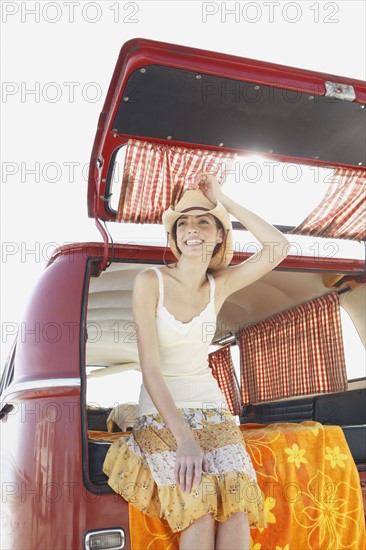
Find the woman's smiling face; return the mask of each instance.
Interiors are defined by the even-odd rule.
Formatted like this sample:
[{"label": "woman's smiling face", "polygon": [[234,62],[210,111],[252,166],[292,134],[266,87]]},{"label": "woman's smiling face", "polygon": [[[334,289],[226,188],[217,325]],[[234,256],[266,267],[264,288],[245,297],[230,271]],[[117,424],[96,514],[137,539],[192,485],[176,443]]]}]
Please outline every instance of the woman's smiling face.
[{"label": "woman's smiling face", "polygon": [[204,251],[207,256],[212,254],[217,243],[221,243],[223,239],[223,230],[219,228],[215,217],[210,214],[200,214],[198,215],[183,215],[176,221],[176,241],[179,250],[191,254],[191,251]]}]

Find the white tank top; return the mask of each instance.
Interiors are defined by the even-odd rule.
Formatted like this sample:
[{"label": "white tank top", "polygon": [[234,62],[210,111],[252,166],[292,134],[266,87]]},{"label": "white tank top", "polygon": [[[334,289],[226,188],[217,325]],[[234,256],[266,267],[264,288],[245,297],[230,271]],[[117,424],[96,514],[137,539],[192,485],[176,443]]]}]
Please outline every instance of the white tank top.
[{"label": "white tank top", "polygon": [[[228,409],[226,401],[208,364],[208,354],[210,345],[216,329],[215,294],[215,281],[213,276],[208,274],[210,285],[210,300],[204,309],[187,324],[177,320],[164,306],[164,289],[163,276],[159,268],[152,267],[157,274],[159,282],[159,299],[156,311],[156,324],[159,347],[160,363],[162,374],[175,403],[178,408],[195,407],[193,408]],[[140,392],[138,416],[158,413],[143,383]]]}]

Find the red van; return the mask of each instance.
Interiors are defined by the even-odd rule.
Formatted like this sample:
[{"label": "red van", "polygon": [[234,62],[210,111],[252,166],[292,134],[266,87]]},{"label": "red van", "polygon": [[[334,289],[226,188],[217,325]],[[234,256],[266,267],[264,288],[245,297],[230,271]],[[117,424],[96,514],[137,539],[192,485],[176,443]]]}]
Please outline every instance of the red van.
[{"label": "red van", "polygon": [[[135,39],[123,44],[100,117],[91,158],[88,192],[88,215],[94,219],[103,238],[101,242],[76,243],[58,248],[47,265],[30,298],[19,333],[8,358],[1,381],[2,549],[140,548],[141,519],[109,486],[101,465],[112,440],[133,430],[140,379],[135,327],[131,309],[131,293],[135,275],[142,269],[174,258],[153,231],[165,207],[177,198],[187,175],[205,166],[217,172],[224,162],[231,172],[238,156],[256,154],[274,162],[337,170],[343,186],[343,204],[352,205],[346,219],[363,210],[364,198],[356,193],[365,186],[365,82],[144,39]],[[274,501],[280,507],[282,497],[274,492],[286,478],[286,522],[295,533],[301,522],[296,515],[311,507],[304,502],[318,482],[313,476],[292,501],[288,492],[297,470],[321,467],[315,447],[299,448],[295,436],[324,433],[327,483],[319,489],[332,485],[335,499],[326,509],[330,517],[318,533],[316,520],[306,536],[307,548],[361,548],[365,537],[362,498],[366,508],[366,377],[344,378],[343,336],[339,329],[338,306],[346,310],[365,344],[365,259],[332,254],[327,245],[336,238],[364,242],[364,227],[356,215],[351,228],[339,230],[333,202],[328,211],[329,229],[324,227],[316,208],[308,227],[277,226],[296,242],[308,233],[324,244],[314,254],[298,245],[273,272],[231,296],[220,311],[216,327],[207,327],[214,351],[224,348],[235,359],[226,371],[213,361],[213,373],[227,389],[228,399],[239,399],[234,409],[259,471],[269,465],[260,452],[276,454],[263,439],[271,432],[273,440],[288,436],[287,459],[282,464],[284,478],[279,482],[280,462],[273,474],[263,471],[258,480],[268,500],[268,533],[252,533],[253,545],[276,549],[280,531],[274,519]],[[306,350],[289,368],[293,379],[285,378],[268,359],[259,361],[260,351],[250,352],[258,344],[254,332],[274,326],[273,353],[286,349],[278,328],[296,312],[295,322],[310,304],[315,304],[310,331],[316,326],[322,342],[328,339],[326,369],[322,371],[317,363],[319,350],[308,336]],[[105,222],[144,224],[146,241],[112,242]],[[232,222],[238,244],[232,264],[252,256],[244,228]],[[146,542],[146,548],[175,548],[177,540],[161,535],[158,542]],[[331,303],[336,317],[320,318],[326,302]],[[288,548],[299,548],[302,540],[288,532]],[[298,375],[298,386],[295,379],[296,361],[306,364]],[[347,499],[337,493],[347,484]],[[338,443],[329,443],[336,435]]]}]

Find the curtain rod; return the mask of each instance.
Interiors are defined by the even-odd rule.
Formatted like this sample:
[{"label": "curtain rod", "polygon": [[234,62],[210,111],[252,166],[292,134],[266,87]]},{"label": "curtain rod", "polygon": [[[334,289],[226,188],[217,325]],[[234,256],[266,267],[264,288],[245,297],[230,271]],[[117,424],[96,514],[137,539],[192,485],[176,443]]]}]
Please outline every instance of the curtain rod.
[{"label": "curtain rod", "polygon": [[337,290],[338,295],[345,293],[351,290],[351,287],[348,287],[346,286],[344,287],[339,290]]}]

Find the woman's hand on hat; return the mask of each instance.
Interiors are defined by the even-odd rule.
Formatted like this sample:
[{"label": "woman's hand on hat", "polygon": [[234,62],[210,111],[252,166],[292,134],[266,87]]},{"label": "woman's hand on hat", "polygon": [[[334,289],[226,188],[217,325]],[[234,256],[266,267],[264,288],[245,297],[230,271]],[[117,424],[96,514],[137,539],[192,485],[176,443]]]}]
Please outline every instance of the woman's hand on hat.
[{"label": "woman's hand on hat", "polygon": [[208,172],[200,172],[195,179],[195,183],[202,192],[206,197],[210,201],[215,204],[219,200],[222,193],[221,187],[220,187],[217,176],[214,175]]},{"label": "woman's hand on hat", "polygon": [[176,483],[179,484],[183,492],[190,493],[194,485],[197,488],[201,480],[202,473],[208,473],[208,462],[199,444],[193,439],[189,441],[181,444],[178,443],[176,454],[176,460],[174,472]]}]

